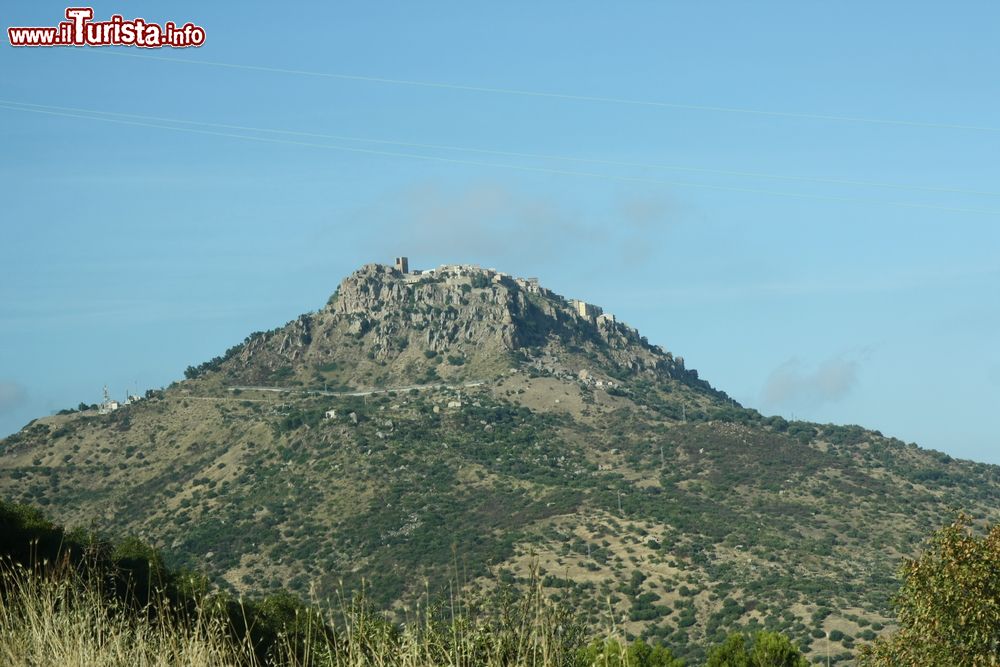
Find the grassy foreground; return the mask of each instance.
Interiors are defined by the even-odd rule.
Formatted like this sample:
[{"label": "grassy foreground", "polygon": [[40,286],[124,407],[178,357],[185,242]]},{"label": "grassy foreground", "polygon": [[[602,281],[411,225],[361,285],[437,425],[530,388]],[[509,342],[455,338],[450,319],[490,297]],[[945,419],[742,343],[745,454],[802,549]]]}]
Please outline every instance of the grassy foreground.
[{"label": "grassy foreground", "polygon": [[[0,665],[15,667],[130,667],[137,666],[340,667],[509,666],[556,667],[683,667],[668,648],[636,640],[629,644],[614,626],[598,638],[586,632],[581,613],[547,596],[538,573],[527,587],[511,588],[499,583],[492,593],[473,602],[455,595],[430,605],[430,590],[416,608],[391,615],[378,610],[363,593],[309,606],[285,593],[246,601],[210,587],[202,576],[166,569],[156,551],[133,539],[107,542],[83,531],[67,531],[47,521],[36,509],[0,501]],[[797,667],[805,664],[798,649],[779,633],[759,632],[751,638],[736,633],[709,652],[706,666]]]},{"label": "grassy foreground", "polygon": [[0,579],[4,594],[0,604],[0,664],[16,667],[39,667],[45,665],[64,665],[68,667],[118,667],[149,665],[225,665],[254,664],[244,658],[254,655],[231,642],[217,620],[203,613],[188,619],[159,614],[159,618],[171,618],[166,622],[156,622],[149,617],[115,603],[100,591],[71,576],[52,577],[29,571],[18,565],[5,564]]},{"label": "grassy foreground", "polygon": [[[329,615],[303,608],[262,646],[248,622],[234,624],[224,596],[206,595],[187,605],[173,606],[166,596],[156,596],[144,607],[107,595],[101,577],[82,575],[66,561],[29,569],[9,559],[0,565],[0,664],[12,667],[181,667],[231,666],[236,667],[429,667],[433,666],[632,667],[684,667],[667,649],[637,640],[629,645],[610,636],[584,644],[580,627],[565,610],[545,599],[539,584],[530,595],[520,597],[498,596],[496,609],[474,611],[455,608],[419,613],[414,623],[393,624],[357,598]],[[735,634],[709,654],[708,667],[806,667],[806,661],[783,635],[763,632],[751,639]]]},{"label": "grassy foreground", "polygon": [[166,597],[156,597],[142,608],[107,595],[99,577],[89,577],[63,565],[31,569],[6,561],[0,569],[0,664],[21,667],[48,665],[92,667],[266,665],[282,667],[380,665],[405,667],[431,665],[576,665],[587,658],[579,648],[582,636],[567,614],[539,595],[507,600],[500,613],[480,616],[461,609],[423,613],[412,623],[392,624],[357,598],[328,613],[300,610],[263,652],[249,632],[236,632],[221,597],[206,594],[185,607],[173,606]]}]

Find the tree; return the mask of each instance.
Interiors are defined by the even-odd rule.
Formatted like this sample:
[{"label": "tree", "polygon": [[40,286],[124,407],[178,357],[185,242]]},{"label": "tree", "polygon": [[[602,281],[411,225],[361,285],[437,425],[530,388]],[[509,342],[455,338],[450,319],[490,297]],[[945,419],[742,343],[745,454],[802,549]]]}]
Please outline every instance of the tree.
[{"label": "tree", "polygon": [[705,667],[750,667],[750,660],[746,638],[742,635],[737,633],[729,635],[725,641],[711,650],[708,655]]},{"label": "tree", "polygon": [[752,667],[804,667],[808,664],[797,647],[793,645],[786,636],[774,632],[760,632],[755,636],[750,658]]},{"label": "tree", "polygon": [[630,644],[623,646],[618,640],[612,639],[602,640],[596,639],[580,651],[578,655],[578,664],[587,667],[684,667],[684,661],[675,658],[669,650],[658,644],[650,645],[641,640],[637,639]]},{"label": "tree", "polygon": [[797,647],[792,644],[789,639],[779,633],[763,631],[757,633],[750,639],[740,634],[732,634],[720,645],[710,651],[706,663],[706,667],[807,667],[807,662]]},{"label": "tree", "polygon": [[863,647],[859,656],[860,664],[869,667],[885,667],[903,664],[919,667],[996,665],[1000,660],[1000,525],[992,527],[986,535],[978,536],[973,532],[971,519],[963,513],[951,524],[939,530],[932,536],[924,553],[914,560],[906,560],[901,569],[903,584],[894,601],[900,628],[894,635],[878,638],[873,644]]}]

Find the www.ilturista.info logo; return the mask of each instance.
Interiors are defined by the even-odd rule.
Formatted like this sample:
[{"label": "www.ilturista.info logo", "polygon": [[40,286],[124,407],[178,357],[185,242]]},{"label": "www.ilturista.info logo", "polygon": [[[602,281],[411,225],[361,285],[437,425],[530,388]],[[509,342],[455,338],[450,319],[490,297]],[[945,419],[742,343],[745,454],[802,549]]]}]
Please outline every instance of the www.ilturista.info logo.
[{"label": "www.ilturista.info logo", "polygon": [[17,47],[92,46],[134,46],[146,48],[172,47],[176,48],[199,47],[206,41],[206,29],[189,22],[181,26],[171,21],[161,25],[138,18],[126,20],[120,15],[114,15],[107,21],[93,22],[94,12],[91,7],[69,7],[65,12],[66,20],[53,27],[8,27],[8,36],[11,45]]}]

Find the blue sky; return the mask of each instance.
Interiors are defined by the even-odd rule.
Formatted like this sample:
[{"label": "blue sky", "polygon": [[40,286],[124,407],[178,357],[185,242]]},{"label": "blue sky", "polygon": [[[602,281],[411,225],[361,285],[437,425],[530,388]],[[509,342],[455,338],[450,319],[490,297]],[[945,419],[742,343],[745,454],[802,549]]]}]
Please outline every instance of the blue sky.
[{"label": "blue sky", "polygon": [[[535,277],[562,294],[602,304],[742,402],[768,414],[863,425],[958,456],[1000,464],[1000,87],[1000,8],[994,3],[602,3],[297,3],[278,12],[272,3],[131,2],[95,3],[95,16],[198,23],[208,31],[204,47],[184,50],[0,48],[0,433],[12,433],[33,417],[125,389],[162,386],[256,330],[272,328],[323,304],[341,278],[361,264],[407,253],[416,267],[466,261]],[[56,25],[66,5],[37,0],[4,3],[3,26]]]}]

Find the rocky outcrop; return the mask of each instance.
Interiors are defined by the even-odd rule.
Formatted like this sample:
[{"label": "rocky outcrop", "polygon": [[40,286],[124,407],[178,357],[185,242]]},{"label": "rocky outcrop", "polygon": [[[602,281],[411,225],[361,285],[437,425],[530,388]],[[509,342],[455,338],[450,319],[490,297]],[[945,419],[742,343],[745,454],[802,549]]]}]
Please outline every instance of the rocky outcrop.
[{"label": "rocky outcrop", "polygon": [[265,381],[275,373],[284,374],[301,366],[310,375],[331,361],[354,353],[354,365],[368,363],[385,365],[408,359],[410,364],[440,354],[458,361],[509,358],[512,352],[539,365],[544,357],[550,365],[539,369],[575,374],[584,367],[581,360],[614,374],[624,372],[674,378],[691,384],[698,383],[697,374],[684,368],[683,360],[649,343],[633,328],[608,315],[598,316],[601,309],[569,301],[531,281],[474,266],[452,265],[421,273],[402,273],[391,265],[367,264],[343,280],[324,310],[300,317],[281,328],[249,337],[236,359],[239,373],[244,379]]},{"label": "rocky outcrop", "polygon": [[516,321],[518,313],[524,309],[524,296],[510,285],[488,279],[486,271],[467,267],[424,274],[419,276],[402,274],[388,266],[366,265],[342,282],[328,309],[332,314],[346,323],[347,330],[356,336],[368,336],[377,358],[387,358],[404,343],[416,342],[434,352],[442,352],[458,345],[483,345],[494,348],[511,350],[518,346]]}]

